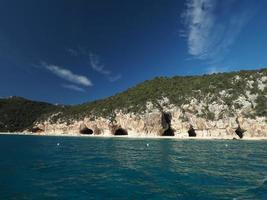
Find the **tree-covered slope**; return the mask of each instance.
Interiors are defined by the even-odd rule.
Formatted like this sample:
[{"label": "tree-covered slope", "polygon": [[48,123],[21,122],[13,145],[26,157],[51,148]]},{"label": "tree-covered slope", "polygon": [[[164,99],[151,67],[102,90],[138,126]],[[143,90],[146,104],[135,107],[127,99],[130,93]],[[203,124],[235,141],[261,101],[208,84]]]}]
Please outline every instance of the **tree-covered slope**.
[{"label": "tree-covered slope", "polygon": [[[124,113],[132,113],[141,114],[147,111],[147,103],[150,102],[156,108],[168,107],[170,104],[179,107],[183,107],[183,105],[189,104],[192,99],[197,100],[204,110],[199,110],[195,111],[185,110],[185,112],[190,112],[199,117],[205,118],[210,120],[219,119],[220,115],[216,115],[210,110],[209,106],[215,103],[215,105],[223,105],[227,112],[221,112],[223,117],[233,117],[236,110],[246,106],[245,104],[250,104],[250,110],[246,113],[248,118],[254,118],[257,116],[267,116],[267,68],[264,69],[224,73],[219,73],[210,75],[196,76],[185,76],[187,77],[176,76],[171,78],[167,77],[158,77],[152,80],[146,81],[128,90],[105,99],[95,101],[74,106],[63,107],[46,103],[30,101],[25,99],[16,97],[4,99],[0,99],[0,131],[19,131],[24,130],[33,126],[34,122],[49,119],[53,122],[59,121],[68,123],[73,120],[83,119],[85,117],[89,117],[93,119],[101,116],[110,119],[114,119],[116,111],[121,111]],[[167,98],[169,102],[162,102],[162,98]]]},{"label": "tree-covered slope", "polygon": [[[126,113],[130,112],[137,113],[142,113],[146,108],[146,102],[152,102],[157,107],[159,102],[157,101],[165,97],[169,98],[169,103],[178,106],[189,103],[192,98],[194,98],[200,101],[205,100],[207,105],[213,102],[219,102],[228,105],[229,110],[236,109],[243,106],[236,100],[241,97],[249,99],[248,95],[256,95],[256,99],[254,111],[250,117],[257,116],[267,116],[267,86],[267,80],[261,78],[267,77],[267,69],[265,68],[260,70],[253,70],[225,73],[221,73],[199,76],[185,76],[187,77],[176,76],[171,78],[165,77],[158,77],[152,80],[146,81],[126,91],[105,99],[79,105],[71,107],[63,112],[62,114],[57,116],[57,118],[69,119],[82,118],[86,116],[96,117],[100,116],[107,117],[112,117],[115,110],[120,110]],[[204,118],[209,118],[208,113]]]},{"label": "tree-covered slope", "polygon": [[58,111],[63,109],[59,106],[56,106],[51,104],[40,102],[31,101],[20,97],[12,97],[8,98],[0,99],[0,132],[4,132],[9,131],[13,132],[17,131],[21,131],[31,127],[36,120],[43,115]]}]

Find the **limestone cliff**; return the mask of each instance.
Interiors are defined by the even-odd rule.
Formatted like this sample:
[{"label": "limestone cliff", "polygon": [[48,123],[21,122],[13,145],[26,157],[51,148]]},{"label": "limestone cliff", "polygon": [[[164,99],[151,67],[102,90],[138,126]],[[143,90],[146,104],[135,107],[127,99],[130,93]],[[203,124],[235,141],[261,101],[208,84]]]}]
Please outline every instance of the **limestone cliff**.
[{"label": "limestone cliff", "polygon": [[[75,120],[71,122],[58,122],[54,123],[48,120],[36,123],[35,126],[44,131],[43,133],[39,131],[40,134],[46,133],[49,134],[80,134],[81,126],[85,126],[92,130],[94,135],[116,135],[116,131],[119,129],[124,129],[129,136],[162,136],[166,130],[168,130],[169,126],[164,125],[165,121],[161,119],[165,112],[155,109],[147,112],[141,115],[132,113],[125,114],[117,111],[115,119],[113,122],[106,118],[100,117],[92,121],[90,117],[86,117],[82,120]],[[193,126],[198,137],[230,138],[237,137],[235,132],[239,125],[246,130],[244,137],[267,137],[267,128],[266,117],[257,117],[254,119],[246,118],[241,114],[231,117],[227,117],[216,120],[209,120],[199,117],[192,113],[186,112],[180,108],[173,106],[174,107],[162,108],[172,116],[171,125],[170,124],[175,136],[183,138],[188,137],[188,131],[191,125]],[[186,106],[190,106],[195,109],[200,105],[198,104],[183,105]],[[218,104],[217,107],[216,112],[221,112]]]},{"label": "limestone cliff", "polygon": [[81,134],[81,127],[89,129],[91,134],[96,135],[118,135],[141,136],[172,136],[184,138],[188,137],[190,131],[194,131],[197,137],[226,138],[241,137],[267,137],[267,68],[262,70],[215,74],[195,77],[158,78],[141,84],[122,93],[114,96],[107,99],[77,106],[68,110],[55,113],[45,118],[40,119],[35,122],[34,127],[39,129],[38,134]]}]

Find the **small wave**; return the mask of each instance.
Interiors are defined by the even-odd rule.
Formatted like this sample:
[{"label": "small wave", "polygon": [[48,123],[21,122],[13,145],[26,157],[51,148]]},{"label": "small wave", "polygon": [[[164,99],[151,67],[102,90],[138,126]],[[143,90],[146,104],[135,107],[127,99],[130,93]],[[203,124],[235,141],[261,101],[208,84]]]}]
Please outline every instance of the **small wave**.
[{"label": "small wave", "polygon": [[252,193],[258,197],[258,198],[263,199],[267,199],[267,177],[265,177],[262,181],[262,182],[259,186],[249,189],[248,191]]}]

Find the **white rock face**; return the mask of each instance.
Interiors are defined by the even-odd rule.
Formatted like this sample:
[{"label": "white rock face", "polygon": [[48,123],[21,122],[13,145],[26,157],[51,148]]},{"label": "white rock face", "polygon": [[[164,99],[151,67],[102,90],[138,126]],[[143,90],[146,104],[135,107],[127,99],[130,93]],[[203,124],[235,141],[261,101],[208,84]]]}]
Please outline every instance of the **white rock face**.
[{"label": "white rock face", "polygon": [[[214,102],[208,105],[203,101],[199,102],[195,99],[192,99],[189,104],[185,104],[180,107],[169,104],[168,99],[164,98],[159,102],[164,106],[162,108],[164,112],[168,112],[172,115],[171,124],[171,128],[174,129],[175,137],[180,138],[184,138],[188,137],[188,131],[190,124],[193,126],[199,138],[218,138],[231,139],[234,137],[238,137],[235,132],[239,124],[242,128],[246,130],[244,134],[244,138],[257,137],[267,137],[267,128],[266,117],[257,117],[253,119],[245,117],[245,113],[250,112],[252,106],[256,97],[248,93],[246,98],[241,97],[236,101],[243,105],[243,107],[236,110],[235,115],[230,117],[225,112],[227,105]],[[79,135],[80,126],[83,124],[94,131],[93,135],[99,135],[108,136],[113,135],[118,128],[122,128],[127,131],[129,136],[161,136],[165,130],[162,124],[162,112],[157,109],[150,101],[146,103],[147,110],[143,114],[125,113],[117,110],[114,122],[112,122],[108,119],[101,117],[91,121],[89,116],[79,121],[73,121],[69,124],[61,122],[53,123],[48,120],[36,124],[36,126],[45,131],[40,134],[64,134]],[[204,112],[210,112],[214,113],[214,119],[210,120],[205,119],[200,115]],[[221,95],[228,94],[224,90]],[[206,111],[202,111],[205,109],[209,109]],[[221,114],[222,118],[218,118]]]},{"label": "white rock face", "polygon": [[263,76],[263,77],[260,78],[262,79],[258,79],[258,86],[259,90],[263,91],[265,88],[267,84],[267,76]]}]

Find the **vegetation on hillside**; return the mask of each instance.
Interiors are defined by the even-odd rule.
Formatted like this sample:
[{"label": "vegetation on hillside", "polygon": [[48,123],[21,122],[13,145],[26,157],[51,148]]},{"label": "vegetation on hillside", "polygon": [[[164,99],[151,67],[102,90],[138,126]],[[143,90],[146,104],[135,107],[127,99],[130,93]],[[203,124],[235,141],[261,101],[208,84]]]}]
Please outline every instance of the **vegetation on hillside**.
[{"label": "vegetation on hillside", "polygon": [[64,109],[60,106],[57,106],[47,103],[30,101],[20,97],[9,97],[11,98],[0,99],[0,132],[5,132],[9,131],[13,132],[18,131],[22,131],[28,128],[32,127],[33,124],[40,116],[58,111]]},{"label": "vegetation on hillside", "polygon": [[[257,94],[258,96],[256,101],[257,103],[253,116],[266,116],[267,108],[266,102],[267,86],[263,91],[258,88],[257,80],[264,76],[267,76],[267,68],[264,69],[251,71],[243,71],[227,73],[219,73],[210,75],[196,76],[185,76],[187,77],[176,76],[171,78],[165,77],[158,77],[152,80],[144,82],[126,91],[105,99],[79,105],[71,107],[59,115],[55,117],[55,121],[59,118],[66,120],[67,119],[73,119],[82,118],[86,116],[97,117],[101,116],[113,119],[115,110],[120,110],[125,113],[133,112],[134,113],[143,113],[146,109],[146,104],[148,101],[152,102],[155,106],[159,106],[158,102],[162,97],[166,97],[169,99],[170,103],[178,106],[189,103],[192,98],[196,98],[199,102],[205,98],[207,105],[215,101],[221,101],[228,105],[229,111],[229,115],[231,115],[231,109],[237,109],[243,106],[235,102],[233,102],[241,96],[247,97],[247,90],[252,94]],[[208,119],[214,119],[214,114],[207,109],[201,116]],[[226,91],[228,95],[222,97],[221,92]],[[253,81],[252,87],[248,85],[248,81]]]},{"label": "vegetation on hillside", "polygon": [[[191,99],[193,98],[206,103],[201,113],[195,113],[196,115],[210,120],[214,120],[215,116],[209,109],[208,105],[214,102],[222,103],[228,107],[227,113],[230,117],[235,111],[243,106],[240,102],[236,101],[241,96],[248,99],[248,93],[256,95],[255,106],[252,113],[248,113],[247,117],[263,116],[267,116],[267,87],[260,89],[259,85],[259,81],[263,76],[267,76],[267,68],[264,69],[251,71],[243,71],[227,73],[219,73],[210,75],[196,76],[185,76],[187,77],[176,76],[171,78],[165,77],[158,77],[152,80],[144,82],[124,92],[115,95],[108,98],[79,105],[63,107],[46,103],[30,101],[25,99],[16,97],[4,99],[0,99],[0,131],[20,131],[32,127],[34,122],[44,120],[49,117],[54,122],[58,121],[69,122],[75,119],[83,119],[85,116],[93,118],[102,116],[110,119],[111,121],[115,119],[115,111],[120,110],[125,113],[139,113],[141,114],[147,110],[146,103],[151,102],[155,107],[162,108],[158,101],[165,97],[169,98],[169,103],[178,106],[190,103]],[[262,84],[267,85],[266,79]],[[187,110],[187,112],[195,112],[193,111]],[[225,93],[228,95],[221,95]]]}]

